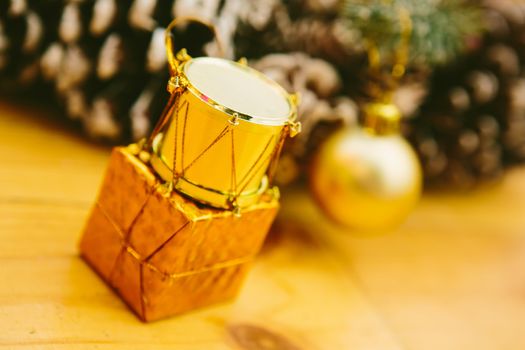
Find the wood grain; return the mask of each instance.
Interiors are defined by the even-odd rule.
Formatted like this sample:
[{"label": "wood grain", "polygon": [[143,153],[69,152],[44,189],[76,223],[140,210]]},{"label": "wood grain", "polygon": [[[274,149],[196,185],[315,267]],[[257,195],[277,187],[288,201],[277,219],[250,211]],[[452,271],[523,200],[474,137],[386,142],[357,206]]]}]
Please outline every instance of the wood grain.
[{"label": "wood grain", "polygon": [[85,141],[72,130],[59,126],[39,110],[0,102],[0,318],[0,349],[288,349],[477,349],[525,349],[525,169],[512,170],[502,183],[465,195],[427,195],[404,226],[387,235],[368,237],[333,226],[322,217],[302,189],[284,192],[280,217],[247,279],[240,296],[235,302],[205,309],[164,321],[142,324],[110,289],[78,257],[78,242],[86,217],[98,191],[110,150]]}]

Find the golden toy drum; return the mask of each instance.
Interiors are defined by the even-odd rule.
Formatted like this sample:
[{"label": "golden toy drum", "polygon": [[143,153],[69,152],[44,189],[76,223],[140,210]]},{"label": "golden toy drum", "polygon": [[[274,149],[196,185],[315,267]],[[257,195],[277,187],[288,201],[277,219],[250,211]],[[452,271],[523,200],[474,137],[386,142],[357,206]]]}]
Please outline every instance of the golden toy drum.
[{"label": "golden toy drum", "polygon": [[294,95],[290,95],[275,82],[243,63],[219,58],[206,57],[192,58],[183,50],[173,57],[170,45],[166,45],[172,74],[168,88],[172,95],[163,115],[151,137],[151,164],[155,171],[176,190],[200,202],[219,208],[238,209],[254,204],[268,188],[274,166],[285,138],[290,134],[297,132],[300,126],[296,121],[296,104]]}]

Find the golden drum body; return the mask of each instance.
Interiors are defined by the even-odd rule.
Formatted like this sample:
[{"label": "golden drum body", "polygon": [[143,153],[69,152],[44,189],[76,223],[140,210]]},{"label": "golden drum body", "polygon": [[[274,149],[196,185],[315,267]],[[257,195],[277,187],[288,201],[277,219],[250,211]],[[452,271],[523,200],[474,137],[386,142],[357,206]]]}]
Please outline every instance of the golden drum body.
[{"label": "golden drum body", "polygon": [[203,57],[193,59],[189,58],[178,65],[177,73],[171,81],[174,86],[171,104],[153,134],[151,143],[152,151],[151,165],[164,180],[171,181],[175,189],[200,202],[219,208],[242,208],[256,203],[269,186],[269,179],[284,140],[297,124],[295,99],[276,83],[255,70],[237,62],[217,58]]}]

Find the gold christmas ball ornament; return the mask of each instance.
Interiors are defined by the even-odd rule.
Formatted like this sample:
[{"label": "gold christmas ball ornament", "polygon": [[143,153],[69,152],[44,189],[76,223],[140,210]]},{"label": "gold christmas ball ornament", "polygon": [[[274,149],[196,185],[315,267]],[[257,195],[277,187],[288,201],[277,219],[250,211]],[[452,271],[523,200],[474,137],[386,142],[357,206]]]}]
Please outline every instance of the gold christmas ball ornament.
[{"label": "gold christmas ball ornament", "polygon": [[394,228],[404,221],[420,197],[422,182],[422,174],[417,156],[406,140],[398,134],[400,114],[397,108],[391,104],[376,103],[366,106],[363,111],[365,116],[364,129],[343,129],[333,134],[321,147],[313,162],[310,174],[310,183],[313,194],[323,211],[337,223],[362,231],[383,231]]}]

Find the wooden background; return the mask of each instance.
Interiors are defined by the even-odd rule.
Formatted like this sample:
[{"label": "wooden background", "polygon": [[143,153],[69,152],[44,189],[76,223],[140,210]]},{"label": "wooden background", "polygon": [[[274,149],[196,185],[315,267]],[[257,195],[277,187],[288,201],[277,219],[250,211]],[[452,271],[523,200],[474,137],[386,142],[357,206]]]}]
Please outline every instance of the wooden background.
[{"label": "wooden background", "polygon": [[298,189],[284,192],[281,214],[238,299],[232,303],[200,310],[172,319],[151,324],[142,324],[103,282],[79,259],[77,245],[86,216],[93,202],[106,165],[109,149],[90,143],[34,108],[15,107],[0,101],[0,349],[178,349],[319,350],[358,349],[525,350],[525,169],[511,170],[502,182],[467,195],[427,195],[403,227],[387,235],[370,237],[342,230],[325,221],[305,193]]}]

